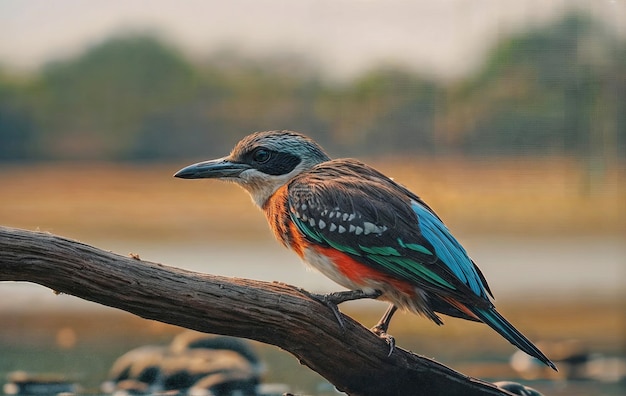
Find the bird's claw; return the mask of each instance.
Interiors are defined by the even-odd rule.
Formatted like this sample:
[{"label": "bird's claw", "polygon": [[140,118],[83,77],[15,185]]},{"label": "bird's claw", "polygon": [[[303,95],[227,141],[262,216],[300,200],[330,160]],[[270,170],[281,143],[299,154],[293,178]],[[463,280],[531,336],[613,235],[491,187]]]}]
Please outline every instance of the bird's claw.
[{"label": "bird's claw", "polygon": [[341,316],[341,312],[339,310],[337,303],[333,298],[334,293],[325,294],[321,295],[317,294],[310,294],[311,297],[317,300],[328,307],[333,313],[338,323],[342,330],[345,330],[345,324]]},{"label": "bird's claw", "polygon": [[395,348],[395,338],[392,336],[386,333],[386,330],[383,325],[379,324],[378,324],[372,328],[371,331],[378,336],[383,339],[387,343],[389,347],[389,351],[387,357],[391,356]]}]

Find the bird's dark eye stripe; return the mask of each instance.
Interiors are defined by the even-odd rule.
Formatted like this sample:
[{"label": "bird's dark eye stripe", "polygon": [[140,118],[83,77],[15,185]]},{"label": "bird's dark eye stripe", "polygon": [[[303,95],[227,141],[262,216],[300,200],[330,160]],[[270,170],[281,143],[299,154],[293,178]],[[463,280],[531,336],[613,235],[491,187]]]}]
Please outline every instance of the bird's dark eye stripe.
[{"label": "bird's dark eye stripe", "polygon": [[248,163],[256,169],[266,174],[276,176],[290,173],[301,161],[301,158],[295,155],[289,153],[263,148],[258,148],[251,152],[244,157],[243,162]]},{"label": "bird's dark eye stripe", "polygon": [[271,159],[265,163],[260,165],[257,169],[262,172],[271,175],[281,175],[286,174],[292,171],[301,161],[299,157],[289,153],[283,152],[272,152]]}]

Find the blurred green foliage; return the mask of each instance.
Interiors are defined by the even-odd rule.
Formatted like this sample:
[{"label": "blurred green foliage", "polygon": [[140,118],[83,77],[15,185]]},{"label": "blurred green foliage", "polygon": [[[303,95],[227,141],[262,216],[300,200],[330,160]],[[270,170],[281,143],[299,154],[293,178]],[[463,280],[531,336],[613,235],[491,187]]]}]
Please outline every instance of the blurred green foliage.
[{"label": "blurred green foliage", "polygon": [[48,64],[34,75],[18,78],[0,68],[0,161],[22,161],[47,159],[98,160],[156,160],[222,155],[243,135],[260,129],[297,129],[334,148],[333,154],[375,153],[493,155],[559,155],[624,158],[626,151],[626,45],[586,17],[574,14],[554,24],[503,41],[492,50],[482,69],[466,79],[446,84],[427,79],[410,70],[397,67],[380,67],[342,84],[320,77],[305,60],[281,56],[253,60],[224,50],[199,63],[192,63],[176,49],[149,35],[114,37],[91,48],[78,57]]}]

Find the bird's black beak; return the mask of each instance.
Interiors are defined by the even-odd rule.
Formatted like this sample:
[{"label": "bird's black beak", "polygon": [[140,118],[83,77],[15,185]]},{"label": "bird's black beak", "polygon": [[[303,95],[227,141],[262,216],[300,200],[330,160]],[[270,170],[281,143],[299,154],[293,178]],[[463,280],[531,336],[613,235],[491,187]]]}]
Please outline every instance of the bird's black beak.
[{"label": "bird's black beak", "polygon": [[248,164],[233,162],[228,159],[228,157],[201,162],[187,166],[175,173],[174,177],[186,179],[213,178],[237,178],[242,172],[251,168]]}]

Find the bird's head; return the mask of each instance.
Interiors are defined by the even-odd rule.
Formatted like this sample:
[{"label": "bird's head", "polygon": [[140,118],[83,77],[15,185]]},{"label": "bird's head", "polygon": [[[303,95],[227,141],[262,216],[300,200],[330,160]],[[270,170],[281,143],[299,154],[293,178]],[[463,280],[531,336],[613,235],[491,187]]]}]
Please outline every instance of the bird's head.
[{"label": "bird's head", "polygon": [[254,133],[243,138],[234,148],[228,156],[213,160],[205,161],[190,165],[177,172],[174,176],[186,179],[213,178],[237,183],[249,192],[256,204],[261,207],[276,190],[300,173],[330,159],[320,146],[311,139],[302,134],[290,131],[268,131]]}]

